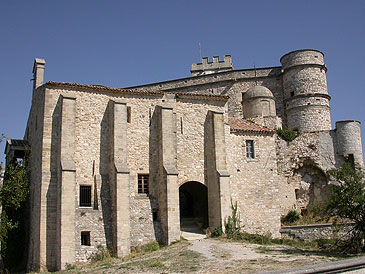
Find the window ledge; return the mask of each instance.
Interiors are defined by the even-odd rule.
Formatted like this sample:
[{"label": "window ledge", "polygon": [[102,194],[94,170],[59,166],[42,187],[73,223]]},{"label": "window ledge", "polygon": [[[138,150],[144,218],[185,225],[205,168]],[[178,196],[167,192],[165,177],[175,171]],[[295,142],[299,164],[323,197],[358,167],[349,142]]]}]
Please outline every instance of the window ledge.
[{"label": "window ledge", "polygon": [[95,209],[91,206],[92,207],[86,207],[80,206],[76,209],[88,211],[94,210]]},{"label": "window ledge", "polygon": [[150,197],[150,195],[149,194],[139,193],[135,195],[135,198],[138,199],[149,199]]},{"label": "window ledge", "polygon": [[247,162],[257,162],[260,160],[257,158],[247,158],[247,160],[246,158]]}]

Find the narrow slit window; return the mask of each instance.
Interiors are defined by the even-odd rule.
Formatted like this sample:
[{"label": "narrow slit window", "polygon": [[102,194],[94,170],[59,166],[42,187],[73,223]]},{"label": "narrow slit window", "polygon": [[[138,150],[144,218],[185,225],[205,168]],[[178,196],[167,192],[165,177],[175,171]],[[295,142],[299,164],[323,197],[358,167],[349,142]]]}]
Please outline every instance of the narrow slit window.
[{"label": "narrow slit window", "polygon": [[138,174],[138,193],[141,194],[149,194],[149,183],[148,185],[149,175],[147,174]]},{"label": "narrow slit window", "polygon": [[246,157],[250,159],[254,159],[255,158],[254,145],[254,141],[252,140],[246,140]]},{"label": "narrow slit window", "polygon": [[91,207],[91,186],[80,186],[80,207]]},{"label": "narrow slit window", "polygon": [[129,105],[127,108],[127,123],[131,123],[131,108]]},{"label": "narrow slit window", "polygon": [[90,231],[82,231],[81,234],[81,245],[88,246],[90,246]]}]

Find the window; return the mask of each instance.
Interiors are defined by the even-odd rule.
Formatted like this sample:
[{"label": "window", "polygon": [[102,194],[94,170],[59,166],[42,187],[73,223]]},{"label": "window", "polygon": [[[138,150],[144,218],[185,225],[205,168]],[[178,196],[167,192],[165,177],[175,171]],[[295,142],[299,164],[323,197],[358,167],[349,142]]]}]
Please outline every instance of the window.
[{"label": "window", "polygon": [[149,175],[147,174],[138,174],[138,193],[142,193],[147,194],[149,193],[149,187],[148,183]]},{"label": "window", "polygon": [[90,231],[82,231],[81,234],[81,245],[88,246],[90,246]]},{"label": "window", "polygon": [[255,157],[254,148],[254,141],[252,140],[246,140],[246,157],[252,159],[256,158]]},{"label": "window", "polygon": [[127,123],[131,123],[131,108],[129,105],[127,108]]},{"label": "window", "polygon": [[80,188],[80,206],[83,207],[91,207],[91,186],[85,186],[81,185]]}]

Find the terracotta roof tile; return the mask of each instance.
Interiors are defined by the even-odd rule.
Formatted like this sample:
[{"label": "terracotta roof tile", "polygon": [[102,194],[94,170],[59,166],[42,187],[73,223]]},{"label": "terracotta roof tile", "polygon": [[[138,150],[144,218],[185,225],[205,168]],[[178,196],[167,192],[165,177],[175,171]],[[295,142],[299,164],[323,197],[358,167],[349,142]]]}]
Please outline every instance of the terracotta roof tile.
[{"label": "terracotta roof tile", "polygon": [[90,85],[74,83],[58,82],[57,82],[50,81],[45,84],[48,87],[59,87],[72,88],[83,89],[81,90],[87,89],[91,89],[97,91],[105,91],[114,93],[129,94],[150,95],[164,96],[164,92],[160,91],[142,91],[133,89],[113,88],[105,86],[99,85]]},{"label": "terracotta roof tile", "polygon": [[249,120],[241,118],[229,118],[229,121],[231,132],[248,132],[261,133],[272,134],[276,131],[270,129],[266,127],[261,126]]},{"label": "terracotta roof tile", "polygon": [[[146,91],[137,89],[123,88],[113,88],[101,85],[90,85],[74,83],[60,82],[56,82],[50,81],[46,83],[46,87],[54,87],[75,88],[81,90],[90,89],[96,91],[103,91],[115,93],[126,94],[142,95],[157,96],[162,96],[168,93],[163,91]],[[223,101],[227,101],[229,98],[229,96],[223,95],[217,95],[207,94],[188,92],[168,92],[175,94],[177,98],[186,99],[204,100]]]}]

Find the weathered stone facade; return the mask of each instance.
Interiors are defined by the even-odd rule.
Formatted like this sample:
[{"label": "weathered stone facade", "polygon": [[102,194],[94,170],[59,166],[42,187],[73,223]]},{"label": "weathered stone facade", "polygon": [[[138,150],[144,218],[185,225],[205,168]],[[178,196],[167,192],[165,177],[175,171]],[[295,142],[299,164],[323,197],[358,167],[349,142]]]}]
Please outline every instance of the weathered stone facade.
[{"label": "weathered stone facade", "polygon": [[[193,218],[203,228],[214,229],[223,225],[225,220],[231,213],[231,202],[237,202],[244,230],[253,233],[270,233],[275,237],[280,237],[280,217],[292,209],[301,210],[325,198],[328,193],[329,184],[326,171],[341,165],[346,158],[352,155],[356,163],[363,164],[359,121],[338,121],[336,130],[331,130],[329,99],[323,54],[316,50],[300,50],[283,55],[281,67],[233,70],[232,59],[227,55],[222,62],[216,56],[211,64],[207,58],[191,67],[192,77],[123,89],[92,85],[52,82],[43,83],[44,59],[36,59],[33,72],[35,81],[31,110],[24,139],[31,148],[29,164],[31,169],[30,218],[31,225],[28,262],[28,269],[63,269],[67,263],[87,260],[100,246],[107,247],[119,257],[128,254],[131,248],[156,240],[167,244],[180,239],[180,227],[186,218]],[[296,129],[303,133],[290,143],[279,138],[274,130],[278,127]]]}]

